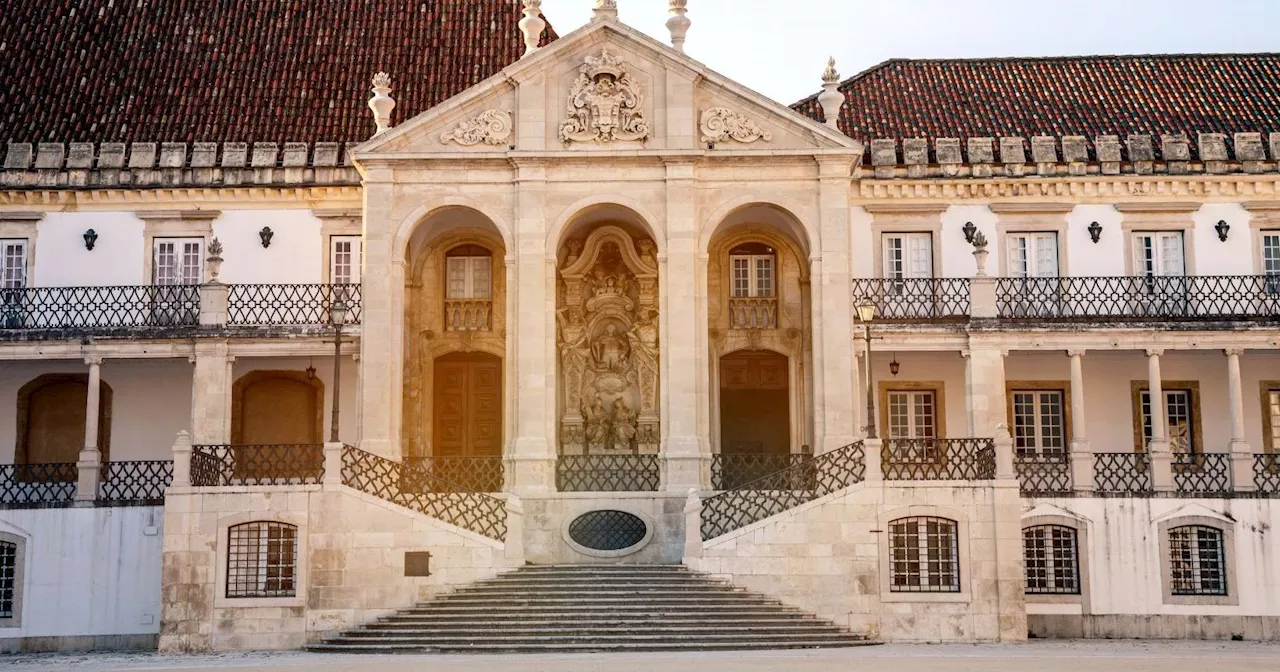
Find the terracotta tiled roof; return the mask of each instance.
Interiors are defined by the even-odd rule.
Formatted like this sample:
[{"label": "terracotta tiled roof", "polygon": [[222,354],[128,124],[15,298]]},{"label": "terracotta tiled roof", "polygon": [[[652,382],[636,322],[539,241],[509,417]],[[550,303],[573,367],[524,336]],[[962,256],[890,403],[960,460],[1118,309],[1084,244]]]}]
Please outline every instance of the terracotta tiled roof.
[{"label": "terracotta tiled roof", "polygon": [[[875,138],[922,138],[1017,137],[1077,135],[1110,135],[1187,133],[1193,147],[1200,132],[1280,132],[1280,54],[1204,55],[1108,56],[950,60],[889,60],[845,81],[839,87],[847,99],[838,125],[847,134],[865,142]],[[793,108],[820,121],[823,116],[815,95],[795,104]]]},{"label": "terracotta tiled roof", "polygon": [[[395,122],[409,118],[499,71],[522,54],[520,3],[512,0],[2,0],[0,14],[0,142],[229,141],[254,142],[356,142],[372,136],[374,120],[366,105],[373,73],[383,69],[394,76]],[[543,42],[556,38],[548,27]]]}]

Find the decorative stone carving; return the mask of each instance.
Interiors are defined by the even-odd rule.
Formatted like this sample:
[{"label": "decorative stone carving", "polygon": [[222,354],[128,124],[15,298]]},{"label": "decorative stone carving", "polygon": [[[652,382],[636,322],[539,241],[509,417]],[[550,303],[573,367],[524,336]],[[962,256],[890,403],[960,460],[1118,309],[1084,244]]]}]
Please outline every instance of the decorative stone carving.
[{"label": "decorative stone carving", "polygon": [[502,145],[507,144],[512,134],[513,126],[511,114],[505,110],[489,109],[472,119],[462,121],[451,131],[446,132],[441,135],[441,143],[446,144],[453,142],[465,146],[472,146],[482,143],[490,145]]},{"label": "decorative stone carving", "polygon": [[599,56],[587,56],[569,93],[567,108],[567,119],[560,125],[559,136],[564,143],[583,142],[607,143],[618,141],[643,141],[649,137],[650,126],[641,109],[643,101],[639,88],[631,79],[621,58],[608,52],[606,47]]},{"label": "decorative stone carving", "polygon": [[658,446],[658,389],[657,268],[654,257],[656,248],[650,240],[635,241],[619,227],[607,226],[599,228],[584,240],[572,240],[565,244],[568,252],[560,272],[561,286],[558,309],[561,394],[561,443],[565,454],[634,453],[656,453]]},{"label": "decorative stone carving", "polygon": [[713,107],[702,111],[700,123],[703,143],[716,143],[731,139],[741,143],[750,143],[759,140],[769,141],[773,138],[771,132],[760,128],[756,122],[737,112],[723,107]]}]

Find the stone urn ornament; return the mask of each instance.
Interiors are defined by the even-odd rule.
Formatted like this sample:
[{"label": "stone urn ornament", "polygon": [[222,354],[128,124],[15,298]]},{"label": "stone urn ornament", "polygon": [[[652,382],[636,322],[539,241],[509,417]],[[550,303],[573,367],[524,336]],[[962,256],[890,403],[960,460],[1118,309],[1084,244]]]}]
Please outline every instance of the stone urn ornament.
[{"label": "stone urn ornament", "polygon": [[988,242],[984,234],[980,231],[976,231],[973,236],[973,253],[976,263],[976,277],[986,277],[986,266],[987,258],[989,253],[987,249]]}]

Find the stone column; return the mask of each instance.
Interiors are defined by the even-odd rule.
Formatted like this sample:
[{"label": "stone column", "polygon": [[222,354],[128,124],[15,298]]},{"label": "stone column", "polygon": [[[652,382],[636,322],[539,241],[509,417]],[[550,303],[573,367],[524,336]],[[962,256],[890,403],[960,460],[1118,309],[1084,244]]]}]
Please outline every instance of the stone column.
[{"label": "stone column", "polygon": [[[999,426],[1007,423],[1004,357],[1006,353],[1001,347],[981,343],[971,337],[970,341],[969,358],[968,395],[972,410],[973,435],[977,437],[995,437]],[[945,408],[938,411],[945,412]]]},{"label": "stone column", "polygon": [[687,160],[673,160],[666,163],[666,277],[659,278],[666,295],[666,312],[661,316],[665,331],[660,356],[665,364],[661,368],[666,381],[664,441],[662,445],[663,487],[666,491],[683,493],[693,488],[709,487],[709,443],[700,438],[698,432],[700,415],[706,412],[708,401],[699,395],[699,377],[708,376],[707,367],[699,364],[707,356],[699,351],[699,343],[705,348],[706,325],[697,321],[699,293],[705,297],[705,289],[698,291],[698,226],[694,184],[694,164]]},{"label": "stone column", "polygon": [[98,444],[101,382],[100,369],[103,362],[103,357],[90,356],[85,358],[85,363],[89,366],[85,415],[85,433],[83,447],[79,454],[77,465],[78,469],[77,488],[75,499],[79,501],[91,501],[95,499],[100,478],[100,469],[102,462],[101,452]]},{"label": "stone column", "polygon": [[811,280],[813,288],[813,306],[821,306],[812,315],[815,352],[815,387],[822,392],[815,396],[815,409],[820,418],[814,454],[820,454],[852,443],[855,435],[853,381],[845,372],[852,369],[853,312],[851,290],[849,205],[853,159],[847,156],[819,158],[818,200],[820,225],[820,241],[810,241],[821,253]]},{"label": "stone column", "polygon": [[1084,350],[1067,350],[1070,359],[1071,413],[1072,420],[1071,424],[1072,436],[1070,444],[1070,466],[1074,491],[1087,492],[1093,490],[1093,457],[1086,431],[1085,401],[1082,361]]},{"label": "stone column", "polygon": [[1152,485],[1156,491],[1172,491],[1174,487],[1172,466],[1173,458],[1167,436],[1167,408],[1163,393],[1160,364],[1161,349],[1147,349],[1145,352],[1148,358],[1148,388],[1151,418],[1151,437],[1147,446],[1152,468]]},{"label": "stone column", "polygon": [[214,444],[227,444],[230,440],[230,399],[232,390],[231,369],[232,359],[228,352],[228,343],[224,340],[198,340],[195,345],[192,397],[191,440],[195,445]]},{"label": "stone column", "polygon": [[1253,468],[1254,458],[1252,449],[1246,440],[1243,398],[1240,365],[1240,356],[1244,353],[1242,348],[1230,348],[1225,350],[1228,368],[1228,390],[1231,415],[1231,436],[1229,446],[1233,484],[1236,491],[1254,491]]},{"label": "stone column", "polygon": [[364,219],[361,334],[360,345],[362,386],[359,403],[362,426],[360,447],[367,452],[397,461],[402,458],[398,423],[402,397],[403,333],[404,249],[393,249],[399,222],[393,216],[394,193],[392,171],[385,166],[365,166],[363,170]]}]

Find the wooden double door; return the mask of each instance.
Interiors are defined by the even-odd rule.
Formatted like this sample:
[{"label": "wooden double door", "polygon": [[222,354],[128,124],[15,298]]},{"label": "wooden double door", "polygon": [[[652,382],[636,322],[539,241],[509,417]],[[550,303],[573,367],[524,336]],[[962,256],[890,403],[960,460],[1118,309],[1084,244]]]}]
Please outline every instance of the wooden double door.
[{"label": "wooden double door", "polygon": [[501,359],[490,354],[472,352],[468,353],[451,353],[435,359],[433,381],[433,457],[502,457],[503,397]]},{"label": "wooden double door", "polygon": [[720,361],[720,451],[725,454],[789,454],[791,450],[791,436],[788,357],[769,351],[739,351],[722,357]]}]

